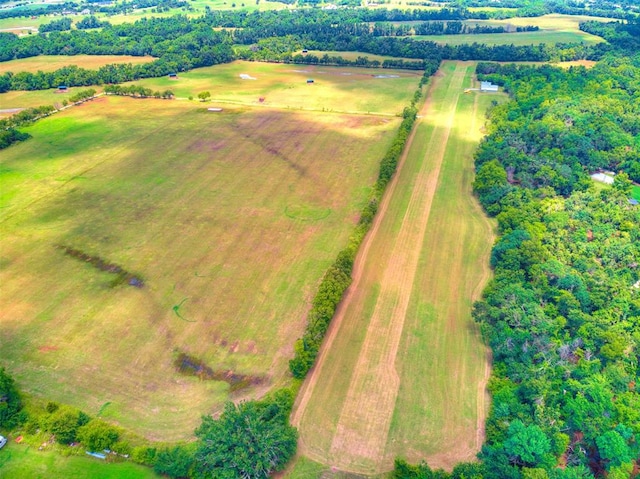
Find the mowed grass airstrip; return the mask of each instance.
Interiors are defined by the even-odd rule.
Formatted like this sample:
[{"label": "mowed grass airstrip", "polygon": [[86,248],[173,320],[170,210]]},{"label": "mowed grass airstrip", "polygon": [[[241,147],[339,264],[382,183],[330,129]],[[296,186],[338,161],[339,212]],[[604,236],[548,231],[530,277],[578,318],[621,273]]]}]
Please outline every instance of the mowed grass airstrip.
[{"label": "mowed grass airstrip", "polygon": [[[407,105],[420,76],[368,80],[366,90],[351,85],[357,71],[345,69],[350,75],[326,75],[314,85],[301,84],[306,94],[291,102],[292,110],[227,104],[222,112],[207,112],[208,103],[106,96],[46,118],[26,129],[34,138],[4,150],[0,156],[0,234],[3,238],[0,256],[0,355],[22,389],[34,395],[74,405],[152,438],[167,441],[189,437],[203,414],[217,411],[226,399],[253,396],[285,381],[295,339],[302,334],[307,309],[323,273],[345,244],[377,174],[379,161],[400,122],[395,106]],[[245,375],[249,386],[232,393],[226,381],[205,381],[178,374],[173,363],[180,351],[200,360],[217,372]],[[345,105],[355,109],[359,102],[382,108],[379,115],[354,115],[292,109],[312,107],[315,92],[327,95],[322,102],[327,110],[338,110],[355,90],[362,97]],[[228,92],[245,84],[234,74],[226,82],[211,69],[209,83],[200,78],[199,86]],[[119,267],[145,282],[141,288],[117,282],[117,275],[96,267],[97,259]],[[266,83],[271,65],[259,74]],[[62,248],[75,249],[75,258]]]},{"label": "mowed grass airstrip", "polygon": [[[300,453],[310,459],[346,472],[373,474],[391,470],[398,455],[416,463],[425,459],[431,466],[450,468],[457,462],[473,460],[481,445],[487,405],[485,387],[489,369],[488,352],[471,317],[472,300],[477,299],[489,274],[488,259],[493,237],[491,225],[472,196],[473,152],[481,136],[484,114],[492,100],[503,100],[504,94],[462,93],[472,85],[474,63],[446,62],[433,79],[425,107],[405,159],[384,200],[375,223],[356,261],[353,283],[334,320],[317,365],[303,385],[292,417],[300,432]],[[317,470],[319,466],[302,461],[306,468]]]}]

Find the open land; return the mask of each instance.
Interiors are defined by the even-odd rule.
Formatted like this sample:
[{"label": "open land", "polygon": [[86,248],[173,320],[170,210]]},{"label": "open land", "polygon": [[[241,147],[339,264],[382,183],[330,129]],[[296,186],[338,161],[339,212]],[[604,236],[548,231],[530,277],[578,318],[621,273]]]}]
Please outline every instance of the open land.
[{"label": "open land", "polygon": [[154,57],[144,56],[106,55],[76,55],[72,56],[54,55],[46,55],[1,62],[0,63],[0,75],[9,72],[17,73],[20,72],[32,72],[34,73],[38,71],[51,72],[66,66],[77,66],[82,68],[94,70],[109,64],[136,64],[147,63],[153,61]]},{"label": "open land", "polygon": [[491,34],[471,34],[449,35],[430,35],[428,36],[418,35],[413,38],[427,41],[431,41],[442,44],[455,45],[470,44],[474,43],[492,45],[513,45],[517,46],[528,45],[547,44],[554,45],[558,43],[599,43],[605,41],[600,37],[583,32],[562,31],[552,32],[544,30],[532,32],[497,33]]},{"label": "open land", "polygon": [[[162,91],[169,89],[184,101],[190,96],[197,98],[197,94],[203,91],[210,91],[213,101],[240,105],[270,107],[298,110],[368,113],[394,116],[400,113],[413,93],[420,78],[421,72],[402,70],[337,67],[323,67],[303,65],[289,65],[236,61],[228,64],[196,69],[180,74],[177,80],[164,77],[139,80],[131,83]],[[61,94],[56,89],[32,91],[10,91],[0,95],[0,109],[26,108],[47,105],[62,105],[63,101],[86,87],[75,87]],[[239,74],[247,74],[256,80],[242,80]],[[305,83],[310,77],[314,79],[313,85]],[[390,74],[393,78],[379,78]]]},{"label": "open land", "polygon": [[[334,111],[354,113],[372,113],[396,115],[401,113],[415,89],[423,72],[417,71],[305,65],[279,64],[239,61],[180,73],[176,81],[167,77],[139,80],[132,83],[160,91],[171,89],[178,98],[196,97],[199,92],[210,91],[212,102],[234,103],[303,110]],[[242,80],[240,75],[248,75],[251,79]],[[315,83],[307,84],[308,79],[313,79]]]},{"label": "open land", "polygon": [[[463,22],[472,27],[477,24],[487,26],[503,26],[512,32],[510,33],[484,34],[443,35],[415,36],[415,38],[444,44],[457,45],[471,43],[481,43],[492,45],[512,44],[516,45],[570,43],[580,42],[585,43],[597,43],[605,41],[600,37],[579,30],[579,23],[590,20],[605,22],[613,20],[608,18],[584,16],[575,16],[556,14],[551,14],[537,17],[518,17],[501,20],[468,20]],[[539,26],[540,31],[526,32],[515,32],[516,27],[530,26]]]},{"label": "open land", "polygon": [[[0,354],[23,390],[39,397],[70,403],[93,415],[99,415],[152,439],[175,440],[189,437],[202,414],[218,411],[224,400],[254,396],[284,381],[294,340],[302,333],[310,300],[324,271],[347,240],[377,174],[380,152],[387,148],[399,123],[398,117],[283,110],[232,105],[217,113],[208,112],[205,103],[107,96],[67,110],[24,129],[34,137],[3,152],[0,168],[0,233],[4,239],[0,260]],[[204,381],[177,373],[173,360],[183,351],[226,377],[225,381]],[[376,105],[406,104],[411,94],[385,90],[387,79],[375,83],[381,90],[366,93]],[[336,92],[336,101],[326,98],[326,109],[338,109],[342,101],[340,75],[326,75],[324,89]]]},{"label": "open land", "polygon": [[3,449],[0,459],[0,467],[2,477],[8,477],[36,479],[61,478],[80,478],[121,479],[152,479],[161,477],[153,472],[151,468],[129,462],[111,463],[83,456],[71,456],[65,457],[57,451],[38,451],[36,446],[17,444],[9,442]]},{"label": "open land", "polygon": [[503,94],[462,94],[472,83],[474,63],[446,62],[434,78],[420,120],[398,174],[391,183],[373,227],[360,252],[354,268],[354,280],[335,317],[316,366],[303,385],[292,417],[300,432],[300,453],[312,460],[347,472],[372,474],[390,470],[397,455],[415,462],[425,459],[432,466],[449,468],[459,461],[473,460],[483,441],[483,427],[487,406],[485,387],[489,369],[488,352],[471,317],[471,307],[489,276],[488,259],[493,237],[492,226],[472,196],[473,163],[472,154],[480,138],[484,112],[492,100],[502,100]]}]

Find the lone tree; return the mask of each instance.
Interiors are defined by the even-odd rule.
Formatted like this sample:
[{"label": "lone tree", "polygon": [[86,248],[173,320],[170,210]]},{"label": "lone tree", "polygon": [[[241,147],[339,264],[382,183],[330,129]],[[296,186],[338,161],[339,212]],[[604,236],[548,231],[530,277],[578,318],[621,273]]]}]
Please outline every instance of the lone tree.
[{"label": "lone tree", "polygon": [[203,102],[208,100],[211,96],[210,92],[208,91],[203,91],[198,94],[198,98]]},{"label": "lone tree", "polygon": [[281,395],[270,400],[244,402],[238,405],[227,403],[224,411],[218,420],[205,416],[201,425],[196,431],[196,436],[201,440],[196,456],[196,467],[202,478],[230,479],[240,478],[253,479],[266,479],[275,471],[281,470],[295,453],[297,444],[297,431],[287,423],[290,410],[290,398]]}]

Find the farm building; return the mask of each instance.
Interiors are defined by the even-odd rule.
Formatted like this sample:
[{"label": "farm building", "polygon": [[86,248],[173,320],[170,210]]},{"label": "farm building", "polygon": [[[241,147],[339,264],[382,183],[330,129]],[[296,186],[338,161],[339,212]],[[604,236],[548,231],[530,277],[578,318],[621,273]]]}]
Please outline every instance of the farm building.
[{"label": "farm building", "polygon": [[68,90],[68,87],[65,85],[61,85],[58,87],[58,91],[59,91],[63,92]]},{"label": "farm building", "polygon": [[306,82],[307,84],[311,84],[314,83],[314,79],[307,79]]},{"label": "farm building", "polygon": [[170,73],[169,72],[168,77],[171,79],[177,79],[177,73]]},{"label": "farm building", "polygon": [[500,91],[498,85],[495,85],[490,82],[486,81],[481,81],[480,91],[483,92],[496,92]]}]

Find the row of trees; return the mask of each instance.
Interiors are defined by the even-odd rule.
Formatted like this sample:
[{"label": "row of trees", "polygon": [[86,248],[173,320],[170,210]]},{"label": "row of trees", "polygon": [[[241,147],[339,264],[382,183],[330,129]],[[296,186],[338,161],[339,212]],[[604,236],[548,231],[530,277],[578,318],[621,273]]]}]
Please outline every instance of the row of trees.
[{"label": "row of trees", "polygon": [[151,97],[160,99],[171,99],[174,97],[174,93],[170,90],[166,90],[162,92],[158,91],[154,91],[149,88],[144,87],[140,85],[131,85],[127,86],[117,85],[107,85],[104,89],[105,94],[109,94],[123,96],[128,96],[142,98],[147,98]]}]

